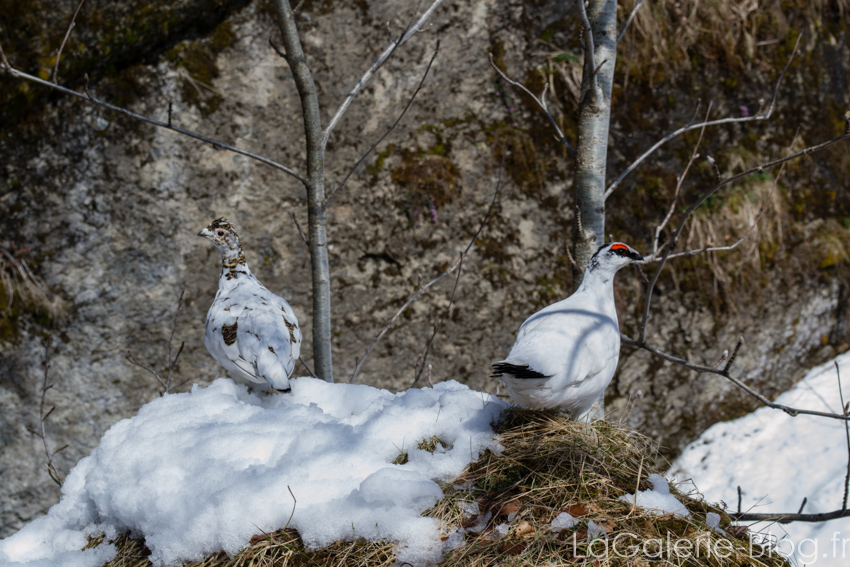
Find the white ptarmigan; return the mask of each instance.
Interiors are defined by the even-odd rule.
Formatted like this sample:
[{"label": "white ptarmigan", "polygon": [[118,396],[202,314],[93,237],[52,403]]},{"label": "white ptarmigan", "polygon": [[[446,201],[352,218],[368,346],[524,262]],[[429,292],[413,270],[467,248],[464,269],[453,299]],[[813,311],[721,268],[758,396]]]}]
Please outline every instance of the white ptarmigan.
[{"label": "white ptarmigan", "polygon": [[271,292],[258,281],[248,268],[237,233],[232,224],[223,218],[218,218],[198,234],[213,243],[222,253],[222,265],[217,293],[207,315],[204,343],[213,358],[237,378],[252,384],[267,384],[278,391],[290,391],[289,378],[299,357],[302,334],[293,310],[287,301]]},{"label": "white ptarmigan", "polygon": [[588,264],[580,287],[569,297],[545,308],[528,318],[521,326],[513,347],[505,360],[493,363],[494,377],[501,378],[514,402],[531,409],[558,409],[568,411],[575,420],[588,411],[594,401],[610,383],[619,361],[620,336],[613,290],[613,279],[618,269],[644,258],[636,251],[623,243],[606,243],[598,249]]}]

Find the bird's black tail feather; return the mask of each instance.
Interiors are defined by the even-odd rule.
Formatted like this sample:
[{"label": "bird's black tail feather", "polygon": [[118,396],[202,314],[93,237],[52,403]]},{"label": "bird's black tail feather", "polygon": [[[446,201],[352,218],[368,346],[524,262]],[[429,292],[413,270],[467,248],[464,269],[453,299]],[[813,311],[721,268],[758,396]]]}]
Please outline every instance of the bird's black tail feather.
[{"label": "bird's black tail feather", "polygon": [[519,379],[545,379],[550,377],[530,368],[527,364],[523,365],[519,365],[507,362],[497,362],[492,364],[494,372],[491,377],[497,378],[505,374],[511,375],[513,377]]}]

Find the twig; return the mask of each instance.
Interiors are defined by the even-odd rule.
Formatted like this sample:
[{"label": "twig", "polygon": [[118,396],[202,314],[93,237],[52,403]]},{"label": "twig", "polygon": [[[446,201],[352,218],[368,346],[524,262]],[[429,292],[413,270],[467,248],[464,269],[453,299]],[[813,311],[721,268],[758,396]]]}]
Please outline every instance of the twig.
[{"label": "twig", "polygon": [[63,50],[72,30],[75,26],[75,20],[85,0],[81,0],[76,9],[72,17],[62,42],[57,53],[55,65],[52,76],[52,80],[55,85],[57,83],[58,71],[61,55]]},{"label": "twig", "polygon": [[14,71],[13,67],[10,64],[2,48],[2,44],[0,44],[0,59],[8,72],[13,73]]},{"label": "twig", "polygon": [[301,363],[306,369],[310,375],[314,378],[318,378],[310,367],[303,359],[303,358],[299,356],[299,360]]},{"label": "twig", "polygon": [[[7,70],[13,77],[22,79],[39,84],[69,95],[86,100],[94,104],[143,122],[151,124],[210,144],[217,149],[223,149],[255,160],[282,171],[294,177],[303,183],[307,182],[306,178],[300,173],[286,166],[259,155],[177,126],[148,117],[114,105],[94,97],[87,88],[84,94],[21,71],[14,68],[7,61],[0,46],[0,55]],[[86,75],[86,85],[89,80]]]},{"label": "twig", "polygon": [[[842,510],[847,510],[848,498],[848,494],[850,491],[850,424],[845,420],[845,430],[848,448],[848,460],[847,471],[845,479],[845,488],[842,503]],[[847,416],[847,406],[845,405],[842,388],[840,372],[840,369],[837,361],[834,361],[837,376],[839,395],[842,409]]]},{"label": "twig", "polygon": [[796,55],[798,51],[798,47],[802,34],[798,37],[793,51],[778,78],[775,86],[771,102],[765,114],[758,114],[746,117],[730,118],[721,119],[703,123],[687,125],[671,133],[656,143],[624,170],[609,186],[605,191],[604,198],[607,199],[619,185],[625,177],[633,171],[646,159],[660,147],[674,138],[686,132],[699,128],[730,123],[737,123],[757,120],[760,121],[769,119],[773,112],[781,83],[793,59]]},{"label": "twig", "polygon": [[[702,248],[673,253],[668,256],[668,260],[685,256],[691,256],[701,254],[708,252],[731,251],[748,239],[755,230],[762,217],[767,210],[767,206],[771,197],[777,189],[779,180],[787,164],[783,162],[773,181],[772,187],[760,206],[758,212],[745,233],[736,241],[730,245],[720,246],[710,246],[707,244]],[[656,232],[656,242],[653,254],[644,258],[644,263],[650,263],[659,261],[657,241],[658,243],[658,232]],[[796,141],[799,130],[799,128],[789,148],[789,153]],[[668,221],[666,218],[664,224]]]},{"label": "twig", "polygon": [[182,303],[185,292],[185,290],[181,290],[181,293],[179,297],[172,324],[172,328],[167,349],[168,354],[167,359],[169,363],[166,372],[166,376],[165,380],[166,384],[166,392],[168,392],[171,382],[171,374],[185,345],[185,341],[180,343],[181,345],[176,355],[173,359],[171,358],[173,340],[176,329],[178,316],[182,307]]},{"label": "twig", "polygon": [[564,145],[573,156],[576,156],[576,151],[566,139],[563,133],[552,115],[548,110],[548,106],[545,101],[545,95],[548,89],[548,83],[545,85],[540,97],[535,96],[530,90],[520,83],[510,78],[494,63],[492,52],[489,56],[490,64],[497,73],[508,83],[518,88],[530,96],[534,101],[544,112],[549,119],[552,125],[556,131],[560,142]]},{"label": "twig", "polygon": [[[289,525],[291,521],[294,516],[295,509],[297,504],[297,500],[294,494],[289,485],[287,485],[287,488],[291,495],[293,499],[293,506],[291,514],[287,522],[283,528],[281,529],[286,530]],[[300,2],[299,5],[300,7]]]},{"label": "twig", "polygon": [[310,244],[308,239],[304,233],[297,219],[295,212],[294,211],[291,213],[294,222],[301,237],[305,244],[309,248]]},{"label": "twig", "polygon": [[743,336],[739,336],[738,340],[734,349],[726,364],[723,369],[723,373],[728,373],[737,357],[740,350],[743,345],[744,341]]},{"label": "twig", "polygon": [[595,47],[593,35],[593,29],[587,14],[586,8],[584,4],[584,0],[577,0],[579,11],[585,30],[585,72],[591,73],[590,80],[590,91],[596,93],[598,89],[598,83],[596,79],[596,74],[598,70],[595,61]]},{"label": "twig", "polygon": [[709,373],[725,377],[748,394],[769,408],[781,410],[792,417],[799,415],[810,415],[835,419],[846,421],[850,421],[850,415],[846,415],[796,408],[772,402],[761,394],[745,384],[738,378],[730,374],[726,368],[720,369],[710,366],[693,363],[685,359],[666,353],[644,341],[636,340],[621,334],[621,339],[623,344],[645,350],[659,357],[698,372]]},{"label": "twig", "polygon": [[794,522],[822,522],[839,518],[850,517],[850,510],[843,509],[824,513],[814,513],[810,514],[794,513],[748,513],[750,512],[728,514],[733,521],[770,521],[784,524]]},{"label": "twig", "polygon": [[[421,287],[413,294],[409,298],[384,327],[372,343],[364,354],[362,358],[357,361],[349,383],[353,383],[366,359],[381,339],[389,330],[397,319],[419,295],[427,289],[458,268],[464,256],[466,256],[476,241],[480,233],[491,216],[500,190],[503,167],[503,161],[499,170],[496,189],[489,208],[485,216],[467,247],[460,255],[457,261],[448,269]],[[418,368],[419,361],[418,359],[415,368]]]},{"label": "twig", "polygon": [[616,43],[619,43],[626,32],[628,28],[635,16],[637,12],[642,6],[646,0],[640,0],[636,5],[628,17],[616,39]]},{"label": "twig", "polygon": [[[421,360],[421,366],[416,370],[414,380],[411,387],[415,386],[418,382],[427,364],[427,359],[436,336],[441,326],[450,313],[454,300],[460,277],[462,273],[462,269],[464,253],[462,251],[459,255],[456,280],[454,284],[449,303],[444,314],[434,326],[433,331]],[[428,366],[430,372],[431,365]]]},{"label": "twig", "polygon": [[48,447],[46,433],[46,421],[55,409],[55,405],[45,412],[46,397],[47,393],[53,386],[49,381],[50,359],[50,350],[52,346],[52,335],[49,334],[42,342],[45,352],[43,367],[43,379],[41,391],[40,409],[39,413],[40,419],[40,432],[28,427],[29,431],[41,439],[47,461],[46,466],[50,477],[60,488],[64,482],[64,478],[59,475],[51,458],[61,451],[65,449],[68,445],[63,446],[55,451],[51,452]]},{"label": "twig", "polygon": [[417,20],[411,22],[407,27],[398,40],[392,42],[379,56],[346,96],[344,100],[334,115],[329,122],[323,133],[321,147],[323,151],[326,147],[330,134],[348,108],[352,101],[376,71],[393,55],[397,48],[403,44],[413,35],[418,31],[425,22],[442,2],[442,0],[435,0]]},{"label": "twig", "polygon": [[351,176],[362,163],[377,147],[396,127],[400,122],[412,104],[415,98],[423,87],[426,79],[434,61],[439,51],[441,41],[438,37],[433,55],[428,63],[422,78],[419,84],[408,101],[402,112],[390,127],[361,157],[355,164],[337,187],[330,192],[325,201],[325,206],[327,206],[338,191],[342,189]]},{"label": "twig", "polygon": [[686,222],[693,212],[720,189],[725,186],[733,183],[754,173],[761,173],[766,169],[781,165],[793,160],[819,151],[850,138],[850,128],[842,134],[818,145],[809,147],[799,152],[749,169],[743,172],[720,181],[703,194],[699,199],[686,210],[670,238],[663,255],[646,292],[644,309],[637,341],[638,345],[645,342],[646,330],[653,291],[662,270],[670,255],[677,245],[679,236]]},{"label": "twig", "polygon": [[[705,125],[700,131],[699,137],[695,145],[691,156],[681,176],[679,176],[670,207],[665,217],[660,225],[656,228],[653,249],[653,256],[657,255],[658,249],[658,245],[661,232],[670,220],[675,210],[675,206],[684,180],[692,164],[699,156],[698,151],[702,141],[705,130]],[[711,111],[712,104],[709,104],[704,123],[707,121]]]},{"label": "twig", "polygon": [[[157,370],[143,364],[137,360],[131,352],[128,352],[125,358],[133,364],[150,372],[157,380],[163,388],[161,395],[164,395],[170,392],[172,385],[172,380],[171,375],[176,366],[185,344],[185,340],[181,345],[173,359],[171,358],[173,340],[176,329],[178,316],[182,307],[182,301],[185,291],[183,289],[178,300],[173,320],[171,332],[167,347],[167,364],[164,379]],[[179,387],[188,381],[188,379],[182,382],[174,387]]]},{"label": "twig", "polygon": [[459,265],[460,257],[450,268],[418,289],[405,303],[396,313],[385,326],[367,350],[361,359],[357,363],[350,379],[348,383],[353,383],[363,364],[366,359],[380,340],[392,326],[397,319],[418,296],[423,292],[446,276],[453,272]]}]

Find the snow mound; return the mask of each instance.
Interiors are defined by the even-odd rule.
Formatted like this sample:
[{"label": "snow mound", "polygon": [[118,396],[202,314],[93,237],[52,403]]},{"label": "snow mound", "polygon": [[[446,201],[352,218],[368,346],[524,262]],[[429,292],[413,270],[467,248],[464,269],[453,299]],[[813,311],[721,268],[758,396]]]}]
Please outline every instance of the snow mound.
[{"label": "snow mound", "polygon": [[[806,514],[841,509],[847,464],[847,443],[844,422],[805,415],[792,417],[779,410],[760,408],[737,420],[715,424],[690,445],[674,463],[669,472],[681,480],[692,479],[696,487],[708,501],[730,503],[730,508],[737,506],[737,486],[741,487],[742,509],[757,512],[797,512],[803,498],[807,497]],[[821,567],[847,567],[850,556],[850,517],[820,523],[756,524],[753,529],[777,543],[779,552],[795,557],[797,563]],[[777,403],[799,408],[842,413],[835,364],[830,362],[809,371],[799,383],[776,399]],[[844,401],[850,400],[850,352],[834,359],[839,365]]]},{"label": "snow mound", "polygon": [[629,503],[635,503],[636,506],[646,509],[660,515],[670,513],[680,517],[689,517],[690,513],[686,507],[670,493],[669,485],[666,479],[660,475],[656,474],[650,474],[649,479],[654,488],[637,492],[637,497],[633,494],[627,494],[619,497],[619,499]]},{"label": "snow mound", "polygon": [[[398,542],[397,559],[419,565],[439,560],[442,550],[438,521],[420,515],[443,497],[438,482],[450,481],[485,449],[500,450],[491,426],[507,405],[454,381],[395,394],[363,385],[331,384],[313,378],[294,379],[291,395],[257,395],[228,379],[219,379],[206,388],[194,387],[191,393],[167,395],[144,406],[135,417],[121,421],[108,430],[93,453],[80,461],[67,477],[59,504],[16,534],[0,542],[0,565],[72,565],[76,567],[99,567],[115,553],[108,545],[82,552],[88,534],[106,533],[108,538],[127,530],[145,539],[155,566],[197,560],[219,550],[235,553],[257,533],[283,529],[294,510],[290,526],[297,529],[307,547],[313,550],[336,541],[360,538]],[[442,442],[432,453],[416,445],[435,436]],[[408,455],[404,465],[392,463],[402,452]]]}]

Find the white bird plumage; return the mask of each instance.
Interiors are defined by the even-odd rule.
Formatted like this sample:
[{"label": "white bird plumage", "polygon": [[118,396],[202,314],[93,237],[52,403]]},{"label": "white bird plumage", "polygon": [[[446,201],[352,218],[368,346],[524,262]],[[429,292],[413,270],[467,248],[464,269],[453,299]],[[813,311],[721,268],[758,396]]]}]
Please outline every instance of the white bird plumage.
[{"label": "white bird plumage", "polygon": [[613,290],[613,279],[618,269],[644,258],[636,251],[623,243],[607,243],[598,249],[588,264],[580,287],[570,296],[535,313],[522,324],[513,347],[505,360],[493,363],[494,377],[501,378],[514,402],[531,409],[559,409],[569,412],[575,420],[588,411],[594,401],[606,388],[614,375],[619,358],[620,336]]},{"label": "white bird plumage", "polygon": [[232,224],[220,217],[199,233],[215,245],[222,253],[222,264],[217,293],[207,315],[204,343],[211,355],[236,378],[252,384],[267,384],[278,391],[290,390],[289,378],[299,357],[302,334],[293,310],[286,300],[272,293],[259,282],[247,266],[237,234]]}]

